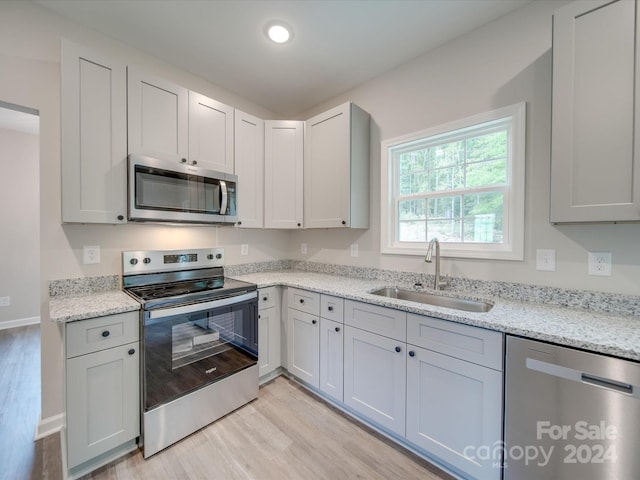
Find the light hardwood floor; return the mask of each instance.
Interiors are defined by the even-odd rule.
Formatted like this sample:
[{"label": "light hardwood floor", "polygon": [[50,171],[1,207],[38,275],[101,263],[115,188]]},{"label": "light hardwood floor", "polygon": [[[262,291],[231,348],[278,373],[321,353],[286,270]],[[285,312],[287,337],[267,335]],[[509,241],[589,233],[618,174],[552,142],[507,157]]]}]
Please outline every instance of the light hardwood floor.
[{"label": "light hardwood floor", "polygon": [[[214,480],[315,480],[369,479],[440,480],[452,478],[418,457],[401,449],[385,438],[360,424],[285,377],[280,377],[261,387],[258,399],[147,460],[138,452],[127,455],[88,475],[85,479]],[[39,325],[0,331],[0,480],[44,479],[57,480],[62,478],[59,435],[52,435],[34,443],[33,439],[40,408],[40,344]]]},{"label": "light hardwood floor", "polygon": [[133,453],[100,469],[86,478],[96,479],[176,479],[255,480],[372,479],[439,480],[452,478],[436,469],[426,462],[394,445],[388,440],[359,424],[288,379],[281,377],[261,387],[258,399],[147,460],[143,460],[141,452]]},{"label": "light hardwood floor", "polygon": [[62,478],[59,435],[53,435],[34,442],[35,431],[40,411],[40,325],[31,326],[0,330],[0,480],[42,479],[57,480]]}]

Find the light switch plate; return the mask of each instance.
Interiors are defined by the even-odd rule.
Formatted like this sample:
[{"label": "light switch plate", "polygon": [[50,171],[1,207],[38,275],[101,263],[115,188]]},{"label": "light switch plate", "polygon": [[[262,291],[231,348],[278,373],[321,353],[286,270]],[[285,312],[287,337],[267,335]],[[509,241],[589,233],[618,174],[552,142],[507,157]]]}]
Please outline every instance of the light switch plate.
[{"label": "light switch plate", "polygon": [[356,243],[350,245],[350,253],[351,257],[358,257],[358,244]]},{"label": "light switch plate", "polygon": [[536,269],[540,271],[556,271],[556,251],[553,249],[536,249]]},{"label": "light switch plate", "polygon": [[241,244],[241,255],[245,256],[248,255],[249,251],[249,245],[247,244]]},{"label": "light switch plate", "polygon": [[307,244],[305,243],[301,243],[301,254],[307,254]]}]

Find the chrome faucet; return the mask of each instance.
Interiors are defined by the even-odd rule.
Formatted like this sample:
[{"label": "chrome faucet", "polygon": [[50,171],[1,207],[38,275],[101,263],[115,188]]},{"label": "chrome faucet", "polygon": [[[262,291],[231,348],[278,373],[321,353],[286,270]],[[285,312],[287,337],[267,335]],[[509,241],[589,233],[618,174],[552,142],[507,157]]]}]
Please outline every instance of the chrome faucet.
[{"label": "chrome faucet", "polygon": [[440,247],[438,239],[435,236],[429,243],[425,257],[424,261],[428,263],[432,263],[432,258],[435,245],[435,269],[434,290],[438,291],[442,287],[446,286],[446,283],[440,281]]}]

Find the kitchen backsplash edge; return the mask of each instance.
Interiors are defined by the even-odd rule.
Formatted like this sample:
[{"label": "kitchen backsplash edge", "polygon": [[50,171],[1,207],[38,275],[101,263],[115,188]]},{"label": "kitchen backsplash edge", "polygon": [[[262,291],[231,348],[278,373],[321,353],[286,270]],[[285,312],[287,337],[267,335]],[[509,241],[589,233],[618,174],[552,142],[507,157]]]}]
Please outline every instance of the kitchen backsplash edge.
[{"label": "kitchen backsplash edge", "polygon": [[[583,290],[566,289],[555,287],[531,285],[512,282],[490,281],[452,277],[446,277],[447,291],[457,292],[491,298],[499,297],[504,299],[580,309],[613,314],[640,316],[640,296]],[[225,275],[232,277],[246,274],[290,270],[358,278],[387,283],[391,286],[412,287],[418,282],[427,288],[433,283],[433,275],[371,268],[292,260],[278,260],[225,266]],[[121,280],[119,275],[104,276],[53,280],[49,282],[49,295],[52,297],[64,295],[81,295],[121,289]]]}]

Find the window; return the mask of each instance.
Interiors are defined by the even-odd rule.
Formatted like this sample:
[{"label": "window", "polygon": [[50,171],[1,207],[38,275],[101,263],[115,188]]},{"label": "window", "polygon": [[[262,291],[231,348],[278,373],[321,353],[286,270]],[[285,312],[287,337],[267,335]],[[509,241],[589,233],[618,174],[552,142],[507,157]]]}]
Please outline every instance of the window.
[{"label": "window", "polygon": [[382,142],[381,229],[381,253],[424,255],[429,241],[435,236],[439,239],[443,256],[454,257],[523,260],[524,216],[525,121],[526,110],[525,103],[503,108],[407,136]]}]

